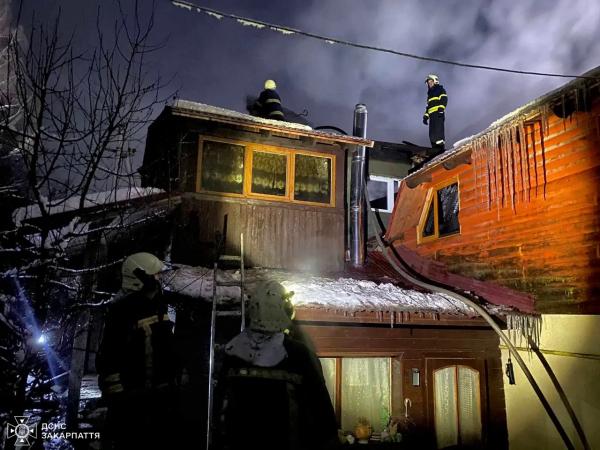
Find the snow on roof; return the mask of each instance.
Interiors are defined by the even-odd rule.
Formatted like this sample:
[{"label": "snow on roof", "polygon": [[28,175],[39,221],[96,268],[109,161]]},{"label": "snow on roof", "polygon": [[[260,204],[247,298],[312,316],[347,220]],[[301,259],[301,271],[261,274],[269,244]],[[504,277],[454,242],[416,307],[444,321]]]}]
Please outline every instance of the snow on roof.
[{"label": "snow on roof", "polygon": [[240,119],[265,125],[275,125],[279,127],[310,131],[314,130],[310,126],[302,124],[291,122],[262,118],[239,112],[219,107],[182,99],[178,99],[173,102],[173,107],[195,111],[212,115],[218,115],[227,117]]},{"label": "snow on roof", "polygon": [[[295,293],[292,300],[296,307],[305,308],[334,310],[351,313],[362,311],[402,312],[426,312],[472,316],[478,315],[474,310],[455,299],[444,294],[419,292],[415,290],[401,288],[391,283],[381,283],[344,277],[331,278],[264,268],[254,268],[245,271],[245,282],[246,290],[251,289],[258,281],[268,279],[279,281],[289,290]],[[180,266],[180,268],[165,277],[165,290],[195,298],[212,299],[212,269],[201,267]],[[217,299],[226,304],[240,299],[240,287],[217,286]],[[219,281],[239,281],[240,277],[239,271],[219,271]],[[499,313],[502,308],[491,305],[486,305],[490,312]]]},{"label": "snow on roof", "polygon": [[[86,196],[83,207],[86,208],[129,200],[148,196],[165,192],[161,189],[148,187],[133,186],[109,191],[89,193]],[[45,207],[46,211],[51,215],[79,209],[80,196],[73,196],[66,199],[58,199],[51,202],[44,198]],[[13,213],[13,220],[16,225],[20,225],[23,220],[39,217],[42,215],[38,204],[32,204],[27,206],[16,209]]]},{"label": "snow on roof", "polygon": [[[437,164],[466,149],[468,144],[481,137],[489,133],[493,130],[522,117],[524,117],[535,108],[544,105],[558,95],[573,89],[584,82],[586,80],[575,79],[524,104],[491,123],[488,127],[476,134],[462,139],[454,143],[453,148],[444,152],[431,160],[420,169],[406,176],[408,178],[416,174],[421,172],[427,168]],[[598,79],[600,72],[600,65],[582,75],[583,77],[594,78]]]},{"label": "snow on roof", "polygon": [[332,133],[314,129],[307,125],[298,123],[279,120],[266,119],[235,111],[223,108],[185,100],[177,99],[172,105],[173,108],[195,112],[213,119],[227,121],[233,121],[238,124],[245,125],[251,124],[274,128],[282,130],[289,130],[290,133],[294,132],[335,142],[343,142],[358,145],[373,146],[373,141],[369,139]]}]

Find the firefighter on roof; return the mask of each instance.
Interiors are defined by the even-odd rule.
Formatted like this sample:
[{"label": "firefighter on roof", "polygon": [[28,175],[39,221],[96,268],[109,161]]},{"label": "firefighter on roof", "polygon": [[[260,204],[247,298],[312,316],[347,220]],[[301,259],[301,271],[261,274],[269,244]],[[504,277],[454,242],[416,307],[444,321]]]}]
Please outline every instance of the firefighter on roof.
[{"label": "firefighter on roof", "polygon": [[444,152],[445,142],[444,123],[446,106],[448,101],[448,96],[443,86],[439,82],[439,77],[433,74],[429,74],[425,81],[428,87],[427,100],[427,104],[425,112],[423,116],[423,122],[425,125],[429,124],[429,136],[432,148],[436,150],[436,154]]},{"label": "firefighter on roof", "polygon": [[156,434],[156,430],[166,428],[173,413],[173,391],[175,376],[175,366],[173,358],[173,323],[169,320],[158,277],[165,265],[151,253],[137,253],[127,257],[122,266],[122,291],[107,312],[103,337],[96,362],[102,398],[108,407],[104,437],[109,441],[109,448],[143,448],[147,438],[149,446],[169,437],[168,433]]},{"label": "firefighter on roof", "polygon": [[276,83],[272,80],[265,80],[264,89],[257,100],[255,105],[258,111],[258,116],[265,118],[279,120],[285,120],[285,118],[281,103],[281,99],[276,90]]},{"label": "firefighter on roof", "polygon": [[248,308],[249,326],[229,342],[225,348],[226,355],[217,386],[217,403],[218,449],[239,450],[249,448],[259,448],[263,450],[316,449],[330,448],[337,443],[337,425],[334,411],[327,390],[319,361],[306,345],[290,337],[286,332],[292,325],[293,307],[289,299],[292,293],[287,293],[284,287],[276,281],[259,282],[250,297]]}]

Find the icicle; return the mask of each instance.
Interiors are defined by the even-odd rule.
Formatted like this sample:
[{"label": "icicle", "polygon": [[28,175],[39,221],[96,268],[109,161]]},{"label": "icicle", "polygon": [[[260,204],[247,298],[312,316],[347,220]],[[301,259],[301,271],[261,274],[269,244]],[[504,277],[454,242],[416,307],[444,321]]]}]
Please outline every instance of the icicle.
[{"label": "icicle", "polygon": [[512,132],[512,126],[511,128],[507,128],[506,145],[509,158],[508,164],[509,166],[509,186],[511,203],[511,207],[514,214],[516,214],[516,203],[515,194],[516,190],[515,179],[515,172],[516,168],[515,165],[514,150]]},{"label": "icicle", "polygon": [[562,117],[563,125],[563,129],[566,133],[566,111],[565,96],[564,91],[561,96]]},{"label": "icicle", "polygon": [[543,188],[543,198],[546,199],[546,186],[547,182],[546,163],[545,141],[545,137],[549,135],[549,122],[548,118],[550,110],[548,105],[545,105],[540,108],[542,116],[542,125],[540,131],[540,142],[541,150],[542,166]]}]

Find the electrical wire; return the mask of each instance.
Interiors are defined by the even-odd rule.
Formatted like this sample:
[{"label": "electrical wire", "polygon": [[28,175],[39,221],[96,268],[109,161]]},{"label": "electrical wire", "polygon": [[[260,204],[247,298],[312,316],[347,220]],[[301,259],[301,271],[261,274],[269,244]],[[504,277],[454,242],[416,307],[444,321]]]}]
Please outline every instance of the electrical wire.
[{"label": "electrical wire", "polygon": [[463,63],[455,61],[418,55],[385,48],[368,45],[320,35],[289,27],[250,18],[222,12],[208,7],[200,6],[190,2],[181,0],[171,0],[172,5],[191,11],[194,9],[199,13],[204,13],[218,20],[225,18],[233,20],[244,26],[251,26],[258,29],[266,29],[280,33],[284,35],[292,35],[296,34],[326,42],[329,44],[338,44],[351,47],[380,52],[408,58],[468,68],[494,71],[517,74],[550,77],[583,79],[596,80],[600,79],[599,77],[593,77],[582,75],[576,75],[520,70],[483,65]]}]

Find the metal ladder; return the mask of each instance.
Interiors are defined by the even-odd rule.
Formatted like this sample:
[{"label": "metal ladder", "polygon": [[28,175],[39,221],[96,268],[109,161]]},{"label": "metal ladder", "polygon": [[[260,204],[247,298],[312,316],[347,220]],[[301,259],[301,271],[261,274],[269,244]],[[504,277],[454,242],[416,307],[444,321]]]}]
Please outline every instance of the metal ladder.
[{"label": "metal ladder", "polygon": [[[240,255],[219,255],[218,252],[213,266],[212,303],[212,307],[210,329],[210,345],[209,362],[208,385],[208,402],[206,440],[206,449],[209,450],[212,442],[212,431],[214,392],[216,381],[214,376],[215,364],[215,350],[216,320],[218,316],[241,316],[241,322],[240,331],[245,330],[245,314],[244,291],[245,270],[244,265],[244,237],[242,232],[240,235]],[[217,294],[217,286],[236,286],[240,288],[240,310],[236,311],[224,311],[218,309]],[[219,282],[217,277],[219,262],[237,262],[238,260],[240,264],[240,281]]]}]

